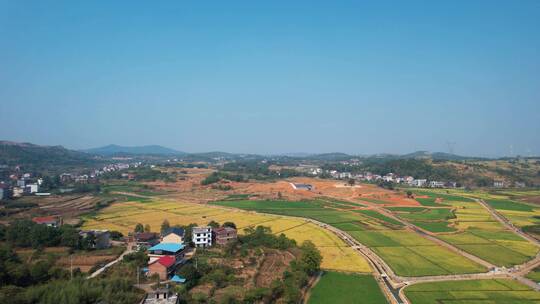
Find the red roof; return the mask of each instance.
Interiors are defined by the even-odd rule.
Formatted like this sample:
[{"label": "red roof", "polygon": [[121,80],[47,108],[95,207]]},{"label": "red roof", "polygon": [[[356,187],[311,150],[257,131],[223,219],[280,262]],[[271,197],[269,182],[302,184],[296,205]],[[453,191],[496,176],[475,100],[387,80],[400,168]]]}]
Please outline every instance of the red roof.
[{"label": "red roof", "polygon": [[44,217],[36,217],[31,220],[34,222],[40,224],[45,223],[56,222],[56,218],[52,216],[46,216]]},{"label": "red roof", "polygon": [[174,265],[174,264],[176,260],[174,256],[163,256],[157,260],[157,262],[164,266],[168,268]]}]

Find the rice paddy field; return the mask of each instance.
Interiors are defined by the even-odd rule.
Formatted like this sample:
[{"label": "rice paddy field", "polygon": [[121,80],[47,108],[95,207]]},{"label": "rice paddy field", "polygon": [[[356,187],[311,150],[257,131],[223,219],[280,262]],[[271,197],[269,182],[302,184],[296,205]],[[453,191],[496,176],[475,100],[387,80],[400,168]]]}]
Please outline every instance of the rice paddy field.
[{"label": "rice paddy field", "polygon": [[270,227],[275,234],[283,233],[288,237],[294,239],[299,243],[305,240],[311,240],[321,252],[323,257],[322,268],[330,270],[347,271],[367,273],[372,272],[366,260],[332,233],[305,220],[288,218],[280,216],[241,211],[212,206],[172,201],[153,200],[141,202],[129,202],[114,204],[94,214],[85,217],[82,229],[103,229],[116,230],[126,234],[134,229],[137,223],[147,224],[151,226],[152,231],[159,231],[161,223],[166,219],[173,225],[177,224],[186,225],[192,223],[203,225],[213,220],[222,223],[226,221],[235,222],[241,234],[244,228],[261,225]]},{"label": "rice paddy field", "polygon": [[393,269],[396,274],[403,276],[420,276],[454,274],[484,272],[485,268],[411,231],[393,222],[394,220],[372,210],[338,210],[330,208],[319,201],[300,201],[296,202],[278,201],[224,201],[214,203],[223,206],[232,207],[261,212],[311,218],[333,226],[346,232],[363,244],[369,247],[381,257]]},{"label": "rice paddy field", "polygon": [[317,284],[311,289],[311,293],[307,304],[345,303],[380,304],[385,304],[387,301],[375,279],[370,275],[361,275],[333,272],[325,272]]},{"label": "rice paddy field", "polygon": [[540,303],[540,294],[527,286],[521,284],[516,281],[503,279],[492,279],[490,280],[474,280],[458,281],[436,282],[416,284],[405,288],[405,294],[412,304],[505,304],[511,303],[530,304],[535,304]]},{"label": "rice paddy field", "polygon": [[[394,211],[399,216],[409,220],[416,225],[427,230],[437,233],[439,238],[469,253],[479,257],[495,265],[508,267],[526,262],[535,256],[538,251],[538,247],[520,236],[508,230],[500,223],[494,219],[488,211],[477,202],[469,198],[460,198],[455,192],[451,195],[439,193],[442,190],[425,190],[420,194],[440,198],[450,209],[427,207],[423,210],[416,209],[407,212],[402,208]],[[504,208],[511,209],[511,212],[521,212],[531,206],[517,206],[500,198],[494,199],[490,197],[498,208]]]},{"label": "rice paddy field", "polygon": [[540,283],[540,268],[538,267],[537,267],[527,274],[526,277],[536,282],[536,283]]}]

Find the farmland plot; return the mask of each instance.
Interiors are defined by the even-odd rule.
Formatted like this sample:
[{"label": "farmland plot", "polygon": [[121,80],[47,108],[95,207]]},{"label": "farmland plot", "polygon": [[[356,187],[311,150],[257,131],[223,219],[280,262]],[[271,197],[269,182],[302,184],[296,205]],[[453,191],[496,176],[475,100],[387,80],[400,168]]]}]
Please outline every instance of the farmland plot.
[{"label": "farmland plot", "polygon": [[491,280],[476,280],[458,281],[436,282],[416,284],[405,288],[405,294],[410,301],[414,304],[454,304],[458,303],[501,304],[514,303],[531,304],[540,302],[540,294],[526,286],[515,281],[499,279]]},{"label": "farmland plot", "polygon": [[235,222],[241,234],[244,228],[261,225],[270,227],[274,233],[283,233],[299,243],[309,239],[317,246],[323,256],[322,268],[332,270],[342,270],[358,272],[371,272],[368,262],[335,235],[318,226],[303,219],[286,218],[281,216],[255,213],[228,209],[212,206],[170,201],[151,201],[149,202],[128,202],[104,208],[94,216],[86,217],[82,229],[105,229],[116,230],[126,234],[134,229],[136,223],[149,224],[153,232],[158,230],[161,224],[166,218],[172,226],[176,224],[185,225],[192,223],[203,225],[213,220],[222,223],[226,221]]}]

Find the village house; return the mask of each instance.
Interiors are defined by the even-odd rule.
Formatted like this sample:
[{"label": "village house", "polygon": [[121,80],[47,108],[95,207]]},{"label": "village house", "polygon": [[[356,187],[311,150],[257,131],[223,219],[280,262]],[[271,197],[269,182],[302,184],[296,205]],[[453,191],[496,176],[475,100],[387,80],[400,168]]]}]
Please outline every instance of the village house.
[{"label": "village house", "polygon": [[412,182],[412,184],[413,186],[418,187],[423,187],[427,184],[427,180],[425,179],[417,179]]},{"label": "village house", "polygon": [[174,304],[178,303],[180,298],[179,298],[177,294],[173,293],[167,288],[159,288],[147,294],[146,295],[143,304]]},{"label": "village house", "polygon": [[27,184],[24,189],[24,192],[27,194],[33,194],[38,192],[39,188],[38,184],[36,183],[32,184]]},{"label": "village house", "polygon": [[506,185],[504,181],[494,181],[493,186],[496,188],[504,188]]},{"label": "village house", "polygon": [[161,242],[166,243],[176,243],[180,244],[184,243],[184,236],[185,232],[183,228],[174,227],[166,230],[161,236]]},{"label": "village house", "polygon": [[195,247],[208,247],[212,246],[212,228],[207,226],[208,227],[194,227],[192,230],[192,241],[195,245]]},{"label": "village house", "polygon": [[217,228],[213,229],[214,241],[217,245],[225,245],[232,241],[236,240],[237,238],[237,230],[231,227],[219,227],[221,228]]},{"label": "village house", "polygon": [[108,248],[111,246],[110,241],[110,232],[107,230],[84,230],[79,232],[80,236],[85,239],[90,237],[93,238],[92,246],[91,247],[95,249],[103,249]]},{"label": "village house", "polygon": [[176,260],[181,260],[184,255],[185,245],[176,243],[160,243],[155,245],[148,249],[148,255],[152,261],[152,258],[159,258],[163,256],[174,256]]},{"label": "village house", "polygon": [[430,181],[429,184],[430,187],[433,188],[442,188],[446,185],[445,184],[444,182],[436,181]]},{"label": "village house", "polygon": [[149,248],[159,243],[158,233],[148,232],[140,232],[142,233],[137,233],[128,235],[128,241],[133,249],[140,250],[138,249],[145,248],[143,249]]},{"label": "village house", "polygon": [[47,216],[43,217],[35,217],[31,220],[34,222],[38,224],[45,225],[50,227],[54,227],[56,228],[61,226],[62,224],[62,220],[63,219],[52,216]]},{"label": "village house", "polygon": [[148,269],[148,276],[153,276],[151,275],[157,274],[161,280],[168,280],[169,276],[175,269],[176,260],[174,256],[163,256],[153,261],[149,262]]}]

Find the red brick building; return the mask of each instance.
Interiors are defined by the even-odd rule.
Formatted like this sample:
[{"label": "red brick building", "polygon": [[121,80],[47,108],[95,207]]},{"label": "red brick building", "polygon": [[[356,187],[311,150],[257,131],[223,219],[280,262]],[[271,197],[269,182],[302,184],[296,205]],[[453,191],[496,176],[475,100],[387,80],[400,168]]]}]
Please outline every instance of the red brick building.
[{"label": "red brick building", "polygon": [[237,230],[231,227],[219,227],[221,228],[217,228],[213,229],[214,243],[220,245],[225,245],[228,243],[237,239]]},{"label": "red brick building", "polygon": [[152,276],[154,274],[158,274],[161,281],[162,280],[167,280],[170,273],[174,271],[174,267],[176,260],[174,256],[164,256],[150,263],[148,267],[148,276]]}]

